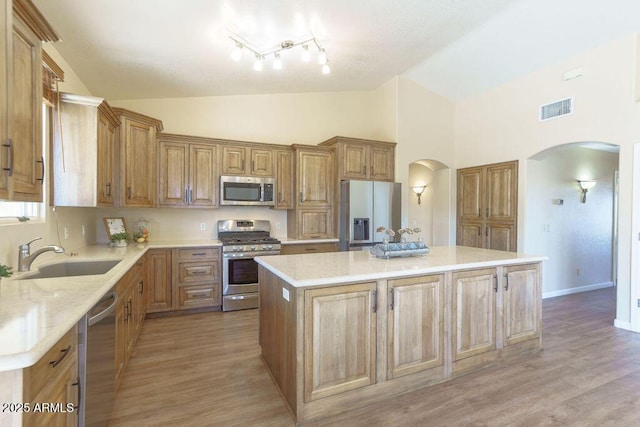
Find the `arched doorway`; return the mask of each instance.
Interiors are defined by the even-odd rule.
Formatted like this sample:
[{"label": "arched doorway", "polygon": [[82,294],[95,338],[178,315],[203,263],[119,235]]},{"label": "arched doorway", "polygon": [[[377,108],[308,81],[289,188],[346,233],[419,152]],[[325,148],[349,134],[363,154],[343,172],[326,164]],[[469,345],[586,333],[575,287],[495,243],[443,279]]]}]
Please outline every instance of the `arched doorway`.
[{"label": "arched doorway", "polygon": [[[452,192],[452,188],[455,188],[454,181],[455,172],[446,165],[436,160],[423,159],[412,162],[409,167],[408,189],[404,190],[408,198],[408,227],[419,227],[422,231],[422,236],[426,244],[430,246],[448,245],[455,244],[455,213],[454,206],[455,196]],[[424,190],[420,195],[420,203],[418,203],[418,193],[423,186]]]},{"label": "arched doorway", "polygon": [[[542,151],[527,159],[527,175],[523,249],[524,253],[537,253],[547,255],[549,259],[545,264],[543,298],[558,296],[616,286],[617,210],[617,175],[619,160],[619,146],[598,142],[577,142],[556,146]],[[595,186],[583,193],[579,180],[595,180]]]}]

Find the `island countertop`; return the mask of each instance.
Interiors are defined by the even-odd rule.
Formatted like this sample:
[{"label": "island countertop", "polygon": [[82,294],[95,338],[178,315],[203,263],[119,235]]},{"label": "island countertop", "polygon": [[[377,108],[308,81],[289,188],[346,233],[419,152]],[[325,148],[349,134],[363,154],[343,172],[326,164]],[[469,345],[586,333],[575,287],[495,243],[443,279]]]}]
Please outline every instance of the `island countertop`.
[{"label": "island countertop", "polygon": [[435,246],[430,248],[430,253],[423,256],[385,259],[378,259],[366,251],[334,252],[313,254],[255,257],[258,263],[287,282],[294,287],[309,287],[359,281],[363,281],[402,277],[456,270],[490,267],[508,264],[523,264],[544,261],[548,257],[527,254],[459,246]]},{"label": "island countertop", "polygon": [[72,257],[62,254],[42,256],[42,261],[32,267],[32,271],[37,270],[37,266],[63,262],[116,259],[122,260],[106,274],[85,276],[19,280],[27,273],[15,273],[12,278],[0,280],[0,361],[0,372],[29,367],[37,361],[106,294],[149,249],[188,247],[209,247],[222,246],[218,240],[194,240],[192,241],[155,241],[148,244],[131,244],[126,247],[89,246],[72,251],[78,255]]}]

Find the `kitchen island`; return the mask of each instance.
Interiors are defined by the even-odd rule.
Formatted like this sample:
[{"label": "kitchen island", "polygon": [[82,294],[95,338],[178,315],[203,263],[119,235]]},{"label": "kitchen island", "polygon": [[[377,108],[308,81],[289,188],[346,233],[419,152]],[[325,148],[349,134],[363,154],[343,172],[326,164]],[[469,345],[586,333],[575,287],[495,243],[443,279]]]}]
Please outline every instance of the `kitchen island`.
[{"label": "kitchen island", "polygon": [[427,256],[390,259],[377,259],[365,251],[280,256],[255,258],[260,265],[260,342],[263,360],[295,420],[299,423],[320,419],[325,416],[368,405],[384,398],[441,382],[504,360],[541,349],[541,263],[546,257],[465,247],[433,247]]}]

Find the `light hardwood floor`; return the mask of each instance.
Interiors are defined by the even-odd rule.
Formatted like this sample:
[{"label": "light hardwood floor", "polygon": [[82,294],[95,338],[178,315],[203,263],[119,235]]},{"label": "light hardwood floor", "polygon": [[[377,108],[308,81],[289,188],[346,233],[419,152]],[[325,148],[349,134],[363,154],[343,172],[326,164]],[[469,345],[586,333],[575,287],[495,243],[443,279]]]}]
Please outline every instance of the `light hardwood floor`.
[{"label": "light hardwood floor", "polygon": [[[612,327],[615,314],[615,289],[602,290],[543,300],[543,352],[486,369],[441,384],[419,390],[312,424],[316,426],[522,426],[555,425],[584,426],[640,426],[640,335]],[[127,369],[116,400],[111,426],[292,426],[293,422],[259,358],[260,348],[257,343],[257,310],[228,313],[207,313],[169,318],[149,319],[145,321],[136,352]]]}]

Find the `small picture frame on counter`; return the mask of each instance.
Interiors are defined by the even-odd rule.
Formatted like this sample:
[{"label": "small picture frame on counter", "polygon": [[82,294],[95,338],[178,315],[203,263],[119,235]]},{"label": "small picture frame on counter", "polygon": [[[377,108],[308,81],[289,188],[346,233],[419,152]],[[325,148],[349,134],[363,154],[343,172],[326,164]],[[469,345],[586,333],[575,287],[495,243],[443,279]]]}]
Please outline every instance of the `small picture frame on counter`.
[{"label": "small picture frame on counter", "polygon": [[123,235],[128,234],[126,229],[125,222],[123,217],[113,217],[109,218],[105,217],[103,219],[107,236],[110,241],[113,241],[115,236],[116,237]]}]

